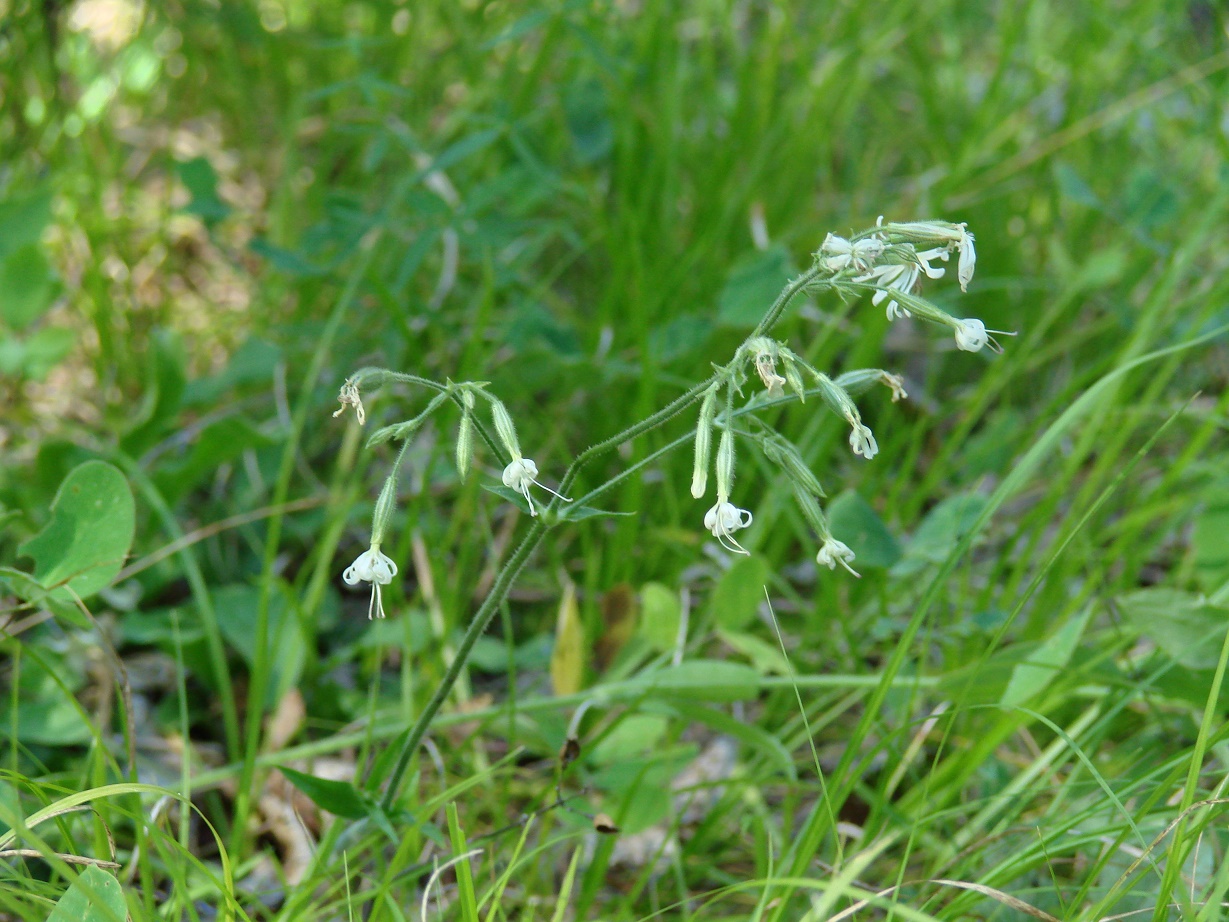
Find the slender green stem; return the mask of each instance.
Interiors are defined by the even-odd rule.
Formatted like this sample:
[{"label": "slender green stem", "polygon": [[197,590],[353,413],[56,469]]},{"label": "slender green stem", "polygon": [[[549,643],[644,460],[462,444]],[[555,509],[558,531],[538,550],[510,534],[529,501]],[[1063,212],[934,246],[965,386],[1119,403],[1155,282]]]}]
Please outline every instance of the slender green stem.
[{"label": "slender green stem", "polygon": [[786,285],[763,318],[756,326],[749,338],[766,335],[777,322],[791,300],[799,293],[817,279],[823,270],[817,265]]},{"label": "slender green stem", "polygon": [[466,631],[449,666],[428,703],[420,714],[404,743],[389,777],[380,806],[386,812],[390,812],[397,799],[400,786],[412,758],[434,718],[451,692],[478,638],[483,635],[528,559],[544,537],[547,526],[539,519],[533,525],[513,554],[504,565],[491,589]]},{"label": "slender green stem", "polygon": [[[389,777],[380,806],[388,812],[395,803],[408,766],[434,718],[449,696],[478,638],[484,634],[528,559],[543,539],[561,499],[555,495],[544,515],[537,520],[504,566],[463,636],[453,659],[424,710],[420,713],[404,743]],[[702,398],[709,387],[724,375],[718,371],[645,419],[588,448],[574,459],[563,476],[558,492],[565,495],[583,466],[591,460],[665,423]],[[790,301],[818,277],[821,269],[813,268],[786,286],[751,335],[764,335],[775,324]],[[461,400],[452,385],[443,385],[419,376],[382,369],[371,369],[372,373],[381,373],[385,379],[417,384],[437,391],[449,393],[460,406]],[[479,433],[502,460],[504,455],[480,426]],[[587,495],[595,496],[606,487],[600,487]]]}]

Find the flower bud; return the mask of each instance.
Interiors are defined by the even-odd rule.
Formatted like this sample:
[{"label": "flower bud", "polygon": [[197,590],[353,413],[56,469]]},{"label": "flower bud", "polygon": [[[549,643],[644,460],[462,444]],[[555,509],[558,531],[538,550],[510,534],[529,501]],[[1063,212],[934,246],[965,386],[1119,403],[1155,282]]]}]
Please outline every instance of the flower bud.
[{"label": "flower bud", "polygon": [[734,475],[734,466],[735,458],[733,433],[727,428],[722,432],[716,460],[717,490],[719,501],[723,501],[729,497]]},{"label": "flower bud", "polygon": [[466,410],[462,415],[459,428],[456,449],[456,461],[459,477],[463,483],[473,460],[474,448],[474,428],[471,414]]},{"label": "flower bud", "polygon": [[397,487],[397,466],[385,481],[374,508],[371,545],[375,547],[380,545],[395,510]]},{"label": "flower bud", "polygon": [[694,498],[701,498],[706,490],[708,468],[711,451],[711,430],[716,407],[716,388],[711,388],[705,395],[701,404],[696,430],[693,473],[691,492]]},{"label": "flower bud", "polygon": [[826,495],[820,483],[812,471],[806,464],[795,446],[782,438],[775,444],[778,451],[778,457],[773,459],[778,463],[796,487],[804,490],[813,496],[822,497]]},{"label": "flower bud", "polygon": [[513,422],[504,404],[496,398],[490,398],[493,422],[498,436],[505,448],[514,460],[522,458]]},{"label": "flower bud", "polygon": [[782,349],[781,354],[785,379],[791,389],[799,398],[801,402],[805,403],[806,389],[800,373],[797,366],[788,350]]}]

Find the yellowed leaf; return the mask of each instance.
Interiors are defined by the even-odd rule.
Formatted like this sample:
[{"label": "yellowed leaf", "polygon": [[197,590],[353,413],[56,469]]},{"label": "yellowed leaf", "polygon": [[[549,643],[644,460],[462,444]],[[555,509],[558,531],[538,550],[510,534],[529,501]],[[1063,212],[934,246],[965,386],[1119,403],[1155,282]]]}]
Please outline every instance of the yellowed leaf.
[{"label": "yellowed leaf", "polygon": [[569,581],[565,586],[558,613],[555,642],[551,657],[550,672],[554,693],[559,696],[577,693],[582,687],[584,667],[584,635],[573,585]]}]

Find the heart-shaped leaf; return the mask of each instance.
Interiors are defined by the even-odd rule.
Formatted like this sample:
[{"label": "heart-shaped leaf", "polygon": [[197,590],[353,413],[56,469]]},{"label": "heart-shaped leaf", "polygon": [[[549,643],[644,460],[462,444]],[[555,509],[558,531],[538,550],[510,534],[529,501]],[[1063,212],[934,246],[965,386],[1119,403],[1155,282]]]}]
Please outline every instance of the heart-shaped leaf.
[{"label": "heart-shaped leaf", "polygon": [[47,922],[123,922],[128,916],[126,903],[119,882],[114,876],[95,866],[89,866],[68,889],[58,901]]},{"label": "heart-shaped leaf", "polygon": [[122,567],[132,543],[135,526],[135,509],[132,495],[124,475],[112,465],[98,460],[85,462],[70,472],[60,486],[51,508],[52,518],[44,529],[19,547],[19,553],[35,560],[34,576],[44,587],[56,590],[51,597],[65,600],[75,596],[85,598],[108,586]]}]

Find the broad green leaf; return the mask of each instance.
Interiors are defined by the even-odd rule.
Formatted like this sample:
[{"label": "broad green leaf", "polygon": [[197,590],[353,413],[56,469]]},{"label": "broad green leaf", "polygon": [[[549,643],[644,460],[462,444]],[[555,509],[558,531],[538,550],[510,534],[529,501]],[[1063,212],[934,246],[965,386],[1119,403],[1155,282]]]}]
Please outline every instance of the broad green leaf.
[{"label": "broad green leaf", "polygon": [[47,588],[61,587],[51,597],[70,600],[73,593],[84,599],[109,585],[124,564],[134,536],[135,510],[132,494],[122,473],[112,465],[101,461],[88,461],[71,471],[62,483],[52,504],[51,519],[45,529],[19,546],[18,553],[35,559],[34,576]]},{"label": "broad green leaf", "polygon": [[73,883],[58,901],[47,922],[124,922],[128,916],[126,902],[119,881],[111,874],[95,866],[89,866]]},{"label": "broad green leaf", "polygon": [[49,188],[42,188],[32,193],[10,197],[0,202],[0,260],[7,259],[9,255],[29,245],[38,244],[52,216],[52,194]]},{"label": "broad green leaf", "polygon": [[753,327],[767,312],[792,276],[798,274],[784,245],[776,244],[766,250],[753,252],[736,260],[730,270],[718,304],[718,323],[723,326]]},{"label": "broad green leaf", "polygon": [[892,568],[892,576],[902,577],[913,575],[930,565],[944,562],[963,537],[975,526],[987,503],[986,497],[975,494],[961,494],[943,501],[929,512],[905,547],[904,555]]},{"label": "broad green leaf", "polygon": [[310,799],[319,808],[340,817],[348,819],[360,819],[367,816],[372,808],[367,798],[350,783],[326,779],[322,779],[282,765],[279,769],[291,784]]},{"label": "broad green leaf", "polygon": [[584,666],[584,635],[573,585],[569,583],[565,586],[558,612],[555,640],[550,663],[550,673],[554,695],[561,696],[573,694],[583,688]]},{"label": "broad green leaf", "polygon": [[609,101],[603,83],[595,79],[570,82],[564,93],[564,108],[568,127],[579,162],[583,164],[593,163],[606,157],[613,146],[614,130],[609,117]]},{"label": "broad green leaf", "polygon": [[754,556],[740,557],[722,576],[713,591],[710,606],[711,613],[717,625],[728,630],[740,630],[755,618],[759,605],[766,600],[764,589],[770,573],[769,566],[763,558]]},{"label": "broad green leaf", "polygon": [[789,675],[792,671],[788,661],[780,648],[776,643],[765,640],[753,634],[734,631],[719,630],[718,634],[721,640],[749,659],[752,666],[761,674]]},{"label": "broad green leaf", "polygon": [[859,494],[853,491],[845,491],[830,503],[827,510],[830,526],[834,536],[849,546],[856,556],[855,568],[889,568],[901,558],[900,546],[877,513]]},{"label": "broad green leaf", "polygon": [[210,162],[205,157],[197,157],[177,165],[178,178],[191,195],[191,201],[183,208],[186,212],[200,216],[208,225],[229,216],[231,208],[217,196],[217,176]]},{"label": "broad green leaf", "polygon": [[22,331],[45,313],[57,295],[57,279],[40,246],[32,243],[10,253],[0,266],[0,319],[12,329]]},{"label": "broad green leaf", "polygon": [[1164,588],[1153,588],[1130,593],[1118,599],[1120,609],[1126,619],[1138,632],[1154,641],[1158,647],[1180,664],[1190,669],[1209,669],[1217,664],[1226,629],[1229,625],[1229,609],[1209,604],[1203,597],[1179,590]]},{"label": "broad green leaf", "polygon": [[633,687],[643,685],[646,692],[660,693],[709,702],[727,702],[752,699],[759,694],[759,673],[749,665],[716,660],[693,660],[639,675],[628,684]]},{"label": "broad green leaf", "polygon": [[24,339],[6,334],[0,328],[0,374],[11,375],[34,381],[42,381],[71,350],[76,340],[75,333],[69,329],[57,326],[43,326]]},{"label": "broad green leaf", "polygon": [[1069,662],[1087,625],[1092,608],[1085,608],[1082,612],[1070,618],[1027,657],[1024,661],[1016,665],[1001,700],[1003,706],[1012,707],[1022,705],[1041,693]]},{"label": "broad green leaf", "polygon": [[23,700],[18,704],[16,714],[16,736],[22,743],[58,747],[84,744],[95,738],[89,722],[72,702],[61,694],[39,700]]},{"label": "broad green leaf", "polygon": [[660,714],[643,714],[631,713],[620,720],[590,751],[593,761],[599,765],[629,759],[653,751],[665,735],[669,725],[668,717]]},{"label": "broad green leaf", "polygon": [[1219,488],[1208,491],[1203,510],[1196,516],[1191,541],[1194,559],[1195,576],[1201,588],[1208,592],[1213,592],[1229,581],[1229,528],[1229,484],[1222,483]]},{"label": "broad green leaf", "polygon": [[643,637],[658,651],[667,652],[674,650],[678,642],[678,635],[682,612],[678,594],[665,585],[657,582],[650,582],[642,586],[640,594],[641,611],[638,629],[638,633]]}]

